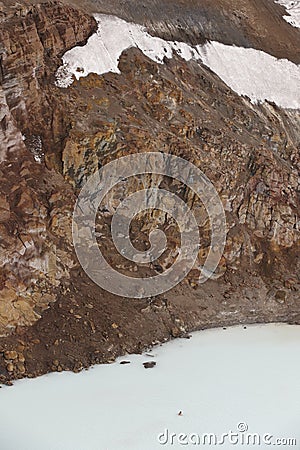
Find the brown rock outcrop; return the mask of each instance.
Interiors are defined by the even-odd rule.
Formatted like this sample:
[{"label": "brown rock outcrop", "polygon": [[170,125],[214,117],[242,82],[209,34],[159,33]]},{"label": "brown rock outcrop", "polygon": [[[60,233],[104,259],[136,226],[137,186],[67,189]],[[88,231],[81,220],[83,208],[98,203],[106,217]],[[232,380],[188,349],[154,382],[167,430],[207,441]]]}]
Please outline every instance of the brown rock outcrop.
[{"label": "brown rock outcrop", "polygon": [[[64,139],[69,124],[63,113],[64,108],[58,96],[52,96],[51,91],[55,89],[53,85],[55,69],[60,61],[59,56],[68,49],[85,41],[90,34],[96,29],[96,22],[91,16],[85,15],[74,8],[68,7],[54,1],[39,5],[24,7],[21,13],[1,22],[0,35],[0,62],[1,84],[6,105],[23,135],[28,147],[36,158],[42,158],[45,151]],[[7,118],[8,127],[12,127],[11,121]]]},{"label": "brown rock outcrop", "polygon": [[[61,138],[61,128],[65,134],[63,108],[58,98],[54,110],[49,90],[54,89],[52,74],[59,62],[59,55],[68,48],[84,41],[94,29],[95,23],[91,17],[84,15],[78,11],[53,2],[41,5],[24,7],[20,13],[1,23],[0,36],[0,64],[1,68],[0,103],[0,251],[0,335],[6,334],[17,326],[30,325],[40,317],[40,313],[57,298],[54,290],[62,276],[67,276],[65,268],[75,266],[70,251],[70,218],[72,207],[72,193],[60,175],[46,169],[42,163],[46,149]],[[59,208],[63,203],[64,209]]]},{"label": "brown rock outcrop", "polygon": [[[67,89],[55,87],[55,72],[63,52],[85,40],[95,28],[95,20],[69,6],[51,2],[35,5],[29,3],[3,19],[0,35],[1,48],[0,147],[0,335],[14,334],[0,340],[0,380],[39,374],[49,370],[80,369],[94,363],[112,360],[116,355],[130,351],[139,351],[147,346],[195,329],[246,322],[286,321],[299,323],[299,219],[300,123],[298,111],[284,111],[272,104],[255,105],[238,96],[207,68],[196,62],[188,63],[177,57],[159,66],[134,48],[124,52],[120,59],[121,74],[89,75]],[[88,177],[109,161],[129,153],[159,151],[181,156],[196,164],[213,182],[225,207],[227,222],[227,243],[215,279],[198,288],[199,268],[207,256],[210,240],[210,225],[203,206],[187,188],[170,179],[148,176],[132,178],[110,194],[106,207],[100,208],[97,230],[101,236],[101,247],[108,260],[119,270],[131,276],[141,268],[131,264],[116,252],[110,234],[111,217],[120,201],[138,188],[146,186],[163,187],[175,192],[194,210],[199,222],[201,241],[197,263],[187,279],[172,291],[158,297],[139,301],[123,299],[103,291],[84,275],[74,254],[71,232],[72,213],[76,196]],[[132,238],[141,251],[149,245],[149,233],[155,224],[165,230],[170,249],[158,263],[142,266],[142,274],[148,276],[164,270],[176,257],[178,246],[178,230],[175,223],[158,212],[138,215],[132,226]],[[250,28],[247,37],[240,29],[235,41],[241,43],[241,33],[249,46],[255,41],[254,30]],[[276,47],[275,39],[273,54],[282,55],[289,46],[290,55],[294,54],[294,43]],[[168,32],[163,25],[159,33],[183,36],[173,24]],[[231,18],[227,38],[233,39],[232,32],[236,19]],[[159,23],[157,16],[149,28],[158,31]],[[7,352],[18,352],[18,359],[7,358]],[[257,36],[257,46],[270,44]],[[190,29],[196,38],[202,39],[199,30]],[[176,5],[166,3],[176,17]],[[251,24],[256,16],[250,7]],[[224,0],[222,14],[229,5]],[[221,22],[213,33],[220,33]]]}]

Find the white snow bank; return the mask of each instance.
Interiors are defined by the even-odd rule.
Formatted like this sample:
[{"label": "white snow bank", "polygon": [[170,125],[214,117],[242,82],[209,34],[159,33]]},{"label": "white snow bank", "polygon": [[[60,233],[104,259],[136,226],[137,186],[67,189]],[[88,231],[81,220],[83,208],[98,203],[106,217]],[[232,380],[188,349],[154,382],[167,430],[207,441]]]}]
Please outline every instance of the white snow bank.
[{"label": "white snow bank", "polygon": [[119,59],[123,51],[129,48],[135,47],[140,49],[146,56],[158,63],[162,64],[164,57],[172,58],[173,50],[180,54],[184,59],[189,60],[193,57],[198,59],[197,51],[188,45],[182,42],[176,42],[166,41],[157,37],[152,36],[140,25],[127,22],[115,16],[97,14],[95,17],[99,25],[96,33],[90,37],[86,45],[82,47],[76,47],[65,53],[63,60],[64,65],[58,69],[57,76],[57,85],[60,87],[68,87],[72,82],[72,74],[78,79],[91,73],[95,73],[100,75],[109,72],[120,73],[118,67]]},{"label": "white snow bank", "polygon": [[197,48],[203,62],[223,80],[232,89],[240,95],[246,95],[255,103],[266,100],[271,101],[284,108],[290,108],[295,109],[300,108],[300,67],[286,59],[278,59],[264,52],[249,48],[244,48],[225,45],[218,42],[206,43],[203,47],[198,46]]},{"label": "white snow bank", "polygon": [[[95,367],[79,374],[67,373],[47,375],[34,380],[22,380],[13,386],[0,388],[0,448],[4,450],[156,450],[166,448],[220,448],[227,450],[246,448],[278,448],[273,445],[276,438],[297,439],[297,445],[284,445],[285,449],[299,448],[300,438],[299,418],[300,414],[300,367],[299,352],[300,326],[269,325],[226,329],[210,330],[193,334],[190,340],[177,340],[154,349],[151,357],[144,355],[135,355],[122,358],[115,364]],[[215,446],[179,445],[178,433],[191,434],[215,433],[221,439],[221,434],[233,431],[242,439],[243,433],[236,428],[241,423],[248,426],[248,433],[258,433],[263,437],[266,433],[273,436],[269,444],[257,446],[240,444],[233,445],[226,440],[224,444]],[[156,438],[161,433],[166,434],[165,429],[177,434],[173,445],[161,445]],[[144,361],[155,361],[158,365],[152,369],[143,369]],[[127,365],[119,365],[122,360],[132,361]],[[161,436],[162,443],[166,440]]]},{"label": "white snow bank", "polygon": [[293,26],[299,28],[300,28],[300,0],[276,0],[275,2],[285,7],[289,15],[283,16],[285,20]]},{"label": "white snow bank", "polygon": [[253,102],[266,101],[272,101],[283,108],[300,108],[300,66],[285,59],[279,60],[268,54],[257,50],[225,45],[214,41],[202,46],[193,47],[183,42],[166,41],[160,38],[151,36],[142,26],[127,22],[117,17],[99,14],[96,18],[99,24],[97,32],[90,38],[85,46],[73,48],[63,56],[63,64],[57,71],[57,86],[66,88],[73,83],[73,75],[78,79],[91,73],[102,74],[109,72],[120,73],[118,66],[120,56],[124,50],[133,47],[139,48],[145,55],[161,65],[165,58],[172,58],[174,53],[186,60],[200,60],[213,70],[224,82],[240,95],[247,95]]}]

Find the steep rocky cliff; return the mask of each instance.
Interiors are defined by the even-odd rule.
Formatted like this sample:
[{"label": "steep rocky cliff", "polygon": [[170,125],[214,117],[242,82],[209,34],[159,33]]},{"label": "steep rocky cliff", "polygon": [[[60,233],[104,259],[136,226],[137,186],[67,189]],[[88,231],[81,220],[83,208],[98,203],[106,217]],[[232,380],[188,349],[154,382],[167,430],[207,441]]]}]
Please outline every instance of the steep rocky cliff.
[{"label": "steep rocky cliff", "polygon": [[[1,93],[1,140],[0,144],[1,166],[1,219],[1,260],[0,329],[1,334],[18,325],[29,325],[40,317],[39,312],[55,300],[55,294],[43,292],[50,279],[55,286],[65,270],[62,266],[59,270],[56,264],[56,247],[68,218],[68,202],[73,195],[61,176],[56,172],[47,170],[44,164],[44,148],[59,144],[64,138],[69,123],[64,117],[64,109],[60,99],[51,95],[53,73],[59,61],[59,55],[66,49],[84,41],[94,29],[95,24],[93,19],[73,9],[49,2],[40,6],[25,7],[7,20],[2,20],[0,33]],[[60,212],[57,209],[57,201],[62,202],[65,197],[65,210]],[[67,265],[72,266],[70,258],[66,257]],[[57,252],[64,252],[62,247]]]},{"label": "steep rocky cliff", "polygon": [[[96,29],[96,21],[91,17],[65,4],[53,2],[17,7],[7,3],[3,11],[0,34],[1,91],[0,116],[0,276],[0,379],[35,375],[50,370],[79,369],[92,363],[107,361],[126,351],[137,351],[155,342],[182,335],[193,329],[238,323],[273,321],[299,322],[299,217],[300,123],[298,110],[282,109],[271,103],[253,104],[248,98],[239,96],[205,65],[195,61],[185,61],[177,55],[161,65],[149,59],[137,48],[124,51],[119,62],[120,74],[88,75],[64,90],[55,85],[55,74],[64,53],[76,45],[81,45]],[[74,253],[71,232],[71,220],[75,199],[88,177],[108,162],[125,155],[148,151],[160,151],[184,157],[199,167],[214,183],[225,209],[228,229],[226,246],[214,279],[198,287],[199,268],[207,256],[210,243],[210,226],[204,207],[191,192],[169,179],[137,178],[123,185],[111,198],[112,206],[118,203],[120,190],[126,196],[140,185],[153,185],[175,191],[198,215],[202,239],[197,264],[182,284],[161,296],[143,300],[130,300],[114,296],[97,287],[83,272]],[[199,4],[194,2],[154,2],[152,7],[131,2],[119,8],[117,4],[88,3],[85,7],[115,14],[148,26],[149,31],[168,39],[184,40],[197,45],[208,39],[217,39],[225,43],[261,49],[273,55],[299,63],[299,32],[281,18],[283,8],[270,2],[233,3],[221,1]],[[132,238],[142,250],[148,247],[148,235],[156,222],[167,232],[170,251],[158,264],[142,267],[147,277],[165,269],[176,255],[178,232],[174,224],[159,213],[138,216],[132,227]],[[114,266],[129,275],[139,268],[127,262],[115,250],[109,231],[112,211],[102,210],[97,225],[103,251]],[[269,35],[276,28],[277,34]]]}]

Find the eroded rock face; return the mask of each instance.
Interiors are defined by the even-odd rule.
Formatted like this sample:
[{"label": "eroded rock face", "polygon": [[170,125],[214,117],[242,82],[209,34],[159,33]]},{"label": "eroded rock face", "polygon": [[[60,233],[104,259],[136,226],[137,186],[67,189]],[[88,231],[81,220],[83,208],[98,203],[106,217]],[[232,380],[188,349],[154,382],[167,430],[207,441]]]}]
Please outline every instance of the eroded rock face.
[{"label": "eroded rock face", "polygon": [[[67,266],[71,269],[75,264],[71,249],[71,235],[70,228],[72,205],[72,192],[63,183],[61,177],[42,168],[29,157],[23,157],[20,162],[2,163],[1,168],[1,188],[0,229],[1,239],[0,243],[1,251],[0,261],[1,273],[0,305],[0,333],[4,334],[18,325],[22,326],[31,324],[40,317],[41,312],[52,302],[56,299],[55,289],[60,283],[61,278],[69,275],[66,271]],[[62,212],[60,206],[63,202],[65,205]]]},{"label": "eroded rock face", "polygon": [[[95,29],[96,25],[92,17],[82,14],[77,10],[52,1],[41,5],[25,7],[17,15],[1,22],[0,39],[1,45],[0,52],[1,74],[1,83],[7,105],[24,138],[28,140],[29,148],[34,146],[29,144],[34,140],[41,139],[40,145],[48,149],[56,141],[63,140],[69,123],[63,116],[63,107],[58,96],[50,96],[53,82],[53,71],[59,62],[59,55],[69,48],[84,41]],[[35,142],[35,147],[40,146]]]},{"label": "eroded rock face", "polygon": [[51,2],[40,6],[23,8],[19,13],[8,20],[1,23],[0,38],[1,46],[0,52],[1,74],[0,99],[0,170],[1,174],[0,181],[1,194],[0,201],[0,227],[1,231],[0,258],[1,281],[0,286],[0,336],[19,326],[30,325],[40,317],[40,313],[52,302],[56,299],[55,289],[59,284],[62,276],[67,276],[66,267],[72,268],[75,264],[71,254],[71,231],[72,192],[59,174],[47,170],[43,164],[44,156],[43,146],[53,144],[54,137],[59,140],[64,121],[62,117],[63,109],[57,98],[57,107],[52,105],[47,90],[47,84],[51,85],[51,67],[55,67],[60,53],[87,38],[93,29],[94,23],[92,18],[84,15],[73,9]]},{"label": "eroded rock face", "polygon": [[[117,157],[136,152],[153,151],[162,151],[184,157],[198,165],[214,183],[227,212],[228,228],[228,239],[223,261],[223,272],[228,267],[238,267],[245,255],[258,269],[285,249],[292,249],[296,254],[299,241],[298,155],[299,151],[299,135],[295,134],[295,127],[299,126],[299,112],[286,112],[273,105],[254,106],[249,102],[238,97],[223,85],[218,78],[196,63],[185,63],[180,58],[167,62],[165,66],[159,67],[145,58],[139,51],[131,50],[122,56],[120,63],[121,75],[107,75],[100,79],[92,75],[78,82],[70,91],[76,95],[76,110],[71,115],[74,124],[62,154],[63,174],[76,187],[80,188],[100,166]],[[184,191],[181,195],[189,205],[199,209],[203,225],[201,231],[205,241],[209,243],[210,225],[204,212],[192,193]],[[123,188],[126,197],[139,184],[135,178],[131,183],[125,182]],[[92,124],[88,118],[83,123],[80,111],[88,110],[95,119]],[[109,202],[117,207],[120,189],[116,193],[116,199]],[[163,187],[166,182],[161,179],[155,182],[157,187]],[[208,249],[203,247],[200,252],[203,257],[207,257]],[[176,185],[168,184],[169,189],[176,192]],[[95,101],[90,99],[101,99],[101,106]],[[153,179],[143,183],[151,186]],[[151,227],[148,217],[145,221]],[[109,119],[113,114],[114,122]]]},{"label": "eroded rock face", "polygon": [[[34,374],[65,368],[77,370],[93,362],[106,361],[125,351],[134,351],[172,336],[180,336],[192,329],[233,323],[275,320],[297,321],[299,281],[299,217],[300,123],[298,111],[283,110],[272,104],[253,105],[248,99],[239,97],[206,67],[194,61],[186,62],[177,56],[160,66],[136,49],[129,49],[122,54],[119,65],[121,74],[90,75],[75,82],[66,90],[55,86],[55,72],[61,62],[59,57],[69,48],[82,42],[95,30],[96,24],[92,18],[70,7],[50,2],[42,5],[24,7],[4,20],[1,27],[0,146],[0,336],[15,331],[15,335],[0,342],[0,350],[23,352],[16,347],[13,336],[21,336],[29,356],[25,366],[19,357],[20,371],[11,357],[3,363],[4,376],[23,376],[27,369]],[[132,178],[110,194],[106,207],[99,211],[97,230],[101,238],[101,247],[108,260],[120,271],[131,276],[141,268],[129,263],[115,250],[110,234],[111,218],[121,200],[139,188],[147,186],[165,188],[177,193],[194,211],[199,222],[201,245],[196,265],[181,286],[163,296],[145,301],[128,303],[103,291],[84,275],[74,254],[71,232],[72,213],[76,196],[89,177],[105,164],[124,155],[149,151],[170,153],[187,159],[200,168],[215,185],[226,211],[227,227],[227,243],[216,274],[217,281],[208,282],[203,288],[197,288],[200,268],[207,256],[210,243],[210,226],[205,209],[192,192],[169,178],[148,176]],[[137,216],[132,226],[132,237],[141,251],[148,248],[150,231],[157,225],[167,232],[169,251],[158,263],[144,266],[141,273],[146,276],[157,274],[169,266],[176,257],[179,241],[177,225],[157,211]],[[157,20],[152,29],[160,28]],[[40,348],[45,344],[49,354]]]}]

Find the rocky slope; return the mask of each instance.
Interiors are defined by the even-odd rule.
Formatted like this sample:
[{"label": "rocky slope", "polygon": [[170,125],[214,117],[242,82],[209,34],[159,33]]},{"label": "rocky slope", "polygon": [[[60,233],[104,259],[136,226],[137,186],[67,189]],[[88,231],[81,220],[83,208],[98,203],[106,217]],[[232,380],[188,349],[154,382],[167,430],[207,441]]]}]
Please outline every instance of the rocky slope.
[{"label": "rocky slope", "polygon": [[[122,19],[143,25],[153,34],[169,40],[179,40],[196,44],[209,40],[215,40],[227,44],[254,48],[262,50],[279,58],[286,58],[299,64],[300,60],[299,51],[300,37],[293,27],[281,17],[288,14],[285,8],[272,0],[200,0],[177,0],[173,1],[149,0],[112,0],[108,2],[104,0],[62,0],[66,4],[77,7],[85,12],[94,13],[102,13],[116,15]],[[3,8],[9,14],[19,8],[21,4],[11,0],[4,0]],[[43,2],[39,0],[23,0],[22,4],[30,5]],[[280,0],[281,5],[288,2],[288,0]]]},{"label": "rocky slope", "polygon": [[[91,16],[86,16],[76,10],[52,3],[39,6],[25,7],[12,17],[2,22],[0,34],[1,48],[1,131],[0,153],[1,157],[1,219],[1,280],[0,333],[4,334],[18,325],[29,325],[40,317],[39,312],[55,300],[55,295],[44,292],[39,283],[46,284],[52,279],[52,284],[57,284],[65,269],[56,269],[56,244],[64,233],[69,200],[73,195],[61,176],[54,171],[50,171],[45,167],[43,147],[54,145],[54,141],[62,141],[66,133],[67,124],[64,119],[64,109],[59,99],[51,95],[52,77],[59,60],[59,56],[64,50],[84,41],[94,29],[95,23]],[[62,202],[65,197],[65,209],[62,213],[57,210],[57,201]],[[43,129],[43,143],[39,133]],[[70,259],[66,256],[66,263]]]},{"label": "rocky slope", "polygon": [[[299,322],[299,168],[300,130],[299,111],[282,109],[271,103],[256,105],[234,93],[221,79],[205,66],[195,61],[187,62],[177,56],[159,65],[134,48],[124,51],[119,62],[120,74],[90,75],[75,82],[67,90],[55,86],[55,73],[66,50],[83,43],[96,30],[96,22],[92,17],[68,5],[54,2],[35,4],[28,2],[20,8],[6,2],[2,9],[0,37],[1,86],[0,121],[0,248],[0,379],[7,380],[23,376],[32,376],[51,370],[80,369],[92,363],[112,360],[116,355],[140,350],[156,342],[183,335],[194,329],[239,323],[274,321]],[[190,191],[169,179],[137,178],[121,186],[109,199],[116,206],[121,191],[125,197],[139,186],[156,186],[175,191],[198,215],[202,239],[197,264],[182,284],[161,296],[142,300],[131,300],[115,296],[100,289],[83,272],[74,253],[71,231],[71,217],[76,196],[88,177],[109,161],[128,154],[146,151],[161,151],[186,158],[200,168],[213,182],[224,205],[228,225],[226,247],[214,280],[198,287],[199,268],[207,256],[210,242],[210,225],[203,206]],[[299,64],[299,31],[282,19],[283,8],[270,2],[218,2],[172,2],[130,3],[105,5],[100,2],[85,4],[85,9],[112,13],[148,26],[149,31],[168,39],[180,39],[197,45],[207,39],[216,39],[225,43],[256,48]],[[167,267],[176,255],[179,240],[176,224],[157,213],[138,216],[132,227],[132,237],[141,250],[147,248],[149,233],[157,223],[168,235],[169,253],[155,266],[150,264],[142,269],[144,275],[150,276]],[[115,250],[109,231],[112,211],[102,210],[97,225],[103,252],[114,266],[129,275],[141,269],[137,265],[128,264]]]}]

